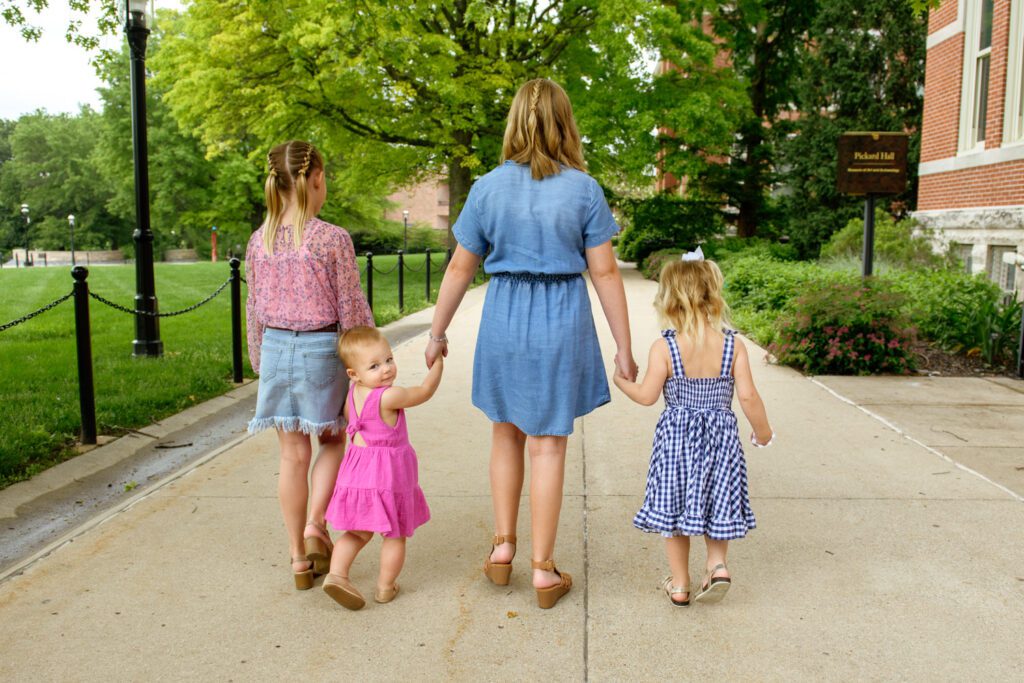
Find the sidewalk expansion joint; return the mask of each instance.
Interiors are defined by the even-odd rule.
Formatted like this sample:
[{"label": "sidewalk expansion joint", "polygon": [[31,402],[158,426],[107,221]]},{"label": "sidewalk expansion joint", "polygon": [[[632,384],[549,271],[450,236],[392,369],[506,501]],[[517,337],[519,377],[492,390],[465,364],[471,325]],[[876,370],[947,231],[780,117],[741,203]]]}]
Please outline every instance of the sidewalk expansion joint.
[{"label": "sidewalk expansion joint", "polygon": [[589,590],[590,586],[589,575],[589,531],[588,508],[586,432],[585,428],[586,420],[582,419],[580,423],[581,457],[582,471],[582,516],[583,538],[583,582],[584,586],[583,605],[584,618],[583,623],[583,681],[589,681]]}]

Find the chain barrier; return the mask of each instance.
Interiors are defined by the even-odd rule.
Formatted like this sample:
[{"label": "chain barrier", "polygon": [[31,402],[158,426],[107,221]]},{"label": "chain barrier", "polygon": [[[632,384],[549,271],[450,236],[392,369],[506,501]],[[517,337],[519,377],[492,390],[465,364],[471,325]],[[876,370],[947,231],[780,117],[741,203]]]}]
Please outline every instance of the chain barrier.
[{"label": "chain barrier", "polygon": [[[444,270],[446,266],[445,262],[445,258],[446,257],[442,256],[442,262],[440,265],[440,267],[442,271]],[[434,268],[438,267],[438,264],[437,264],[433,261],[432,257],[428,257],[431,261],[431,267]]]},{"label": "chain barrier", "polygon": [[25,322],[59,305],[74,296],[73,291],[60,298],[59,298],[39,309],[12,321],[0,326],[0,333]]},{"label": "chain barrier", "polygon": [[381,270],[375,267],[373,268],[378,274],[387,275],[397,270],[398,264],[397,259],[394,265],[390,269],[386,270]]},{"label": "chain barrier", "polygon": [[425,262],[418,268],[413,268],[407,261],[405,264],[405,269],[410,272],[423,272],[426,266]]},{"label": "chain barrier", "polygon": [[133,310],[115,303],[91,291],[89,293],[90,297],[102,303],[119,311],[133,315],[143,315],[160,318],[178,316],[195,310],[210,301],[222,292],[230,283],[232,279],[229,278],[209,296],[193,305],[177,311],[162,313],[156,313],[147,311]]}]

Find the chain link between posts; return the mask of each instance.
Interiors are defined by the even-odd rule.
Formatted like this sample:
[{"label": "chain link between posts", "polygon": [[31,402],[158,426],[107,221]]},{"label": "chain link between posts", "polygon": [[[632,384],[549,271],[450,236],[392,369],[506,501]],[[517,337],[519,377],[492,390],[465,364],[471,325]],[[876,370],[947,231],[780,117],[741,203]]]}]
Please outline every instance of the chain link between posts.
[{"label": "chain link between posts", "polygon": [[75,295],[73,291],[66,295],[55,300],[39,309],[0,326],[0,333],[25,322],[41,314],[54,308]]},{"label": "chain link between posts", "polygon": [[197,309],[210,301],[222,292],[230,283],[230,278],[223,283],[214,292],[204,299],[186,308],[176,311],[162,313],[138,310],[133,310],[115,303],[91,291],[89,293],[90,297],[116,310],[133,315],[142,315],[159,318],[178,316],[192,311]]}]

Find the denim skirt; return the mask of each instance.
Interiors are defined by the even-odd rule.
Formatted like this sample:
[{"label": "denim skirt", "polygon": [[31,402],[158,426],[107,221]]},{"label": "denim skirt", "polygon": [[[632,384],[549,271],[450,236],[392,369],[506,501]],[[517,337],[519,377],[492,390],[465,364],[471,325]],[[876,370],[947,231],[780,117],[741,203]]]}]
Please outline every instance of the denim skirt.
[{"label": "denim skirt", "polygon": [[342,411],[348,388],[348,377],[336,351],[337,332],[298,332],[266,328],[260,351],[260,368],[256,414],[247,426],[250,433],[272,428],[284,431],[319,435],[325,432],[340,433],[346,426]]}]

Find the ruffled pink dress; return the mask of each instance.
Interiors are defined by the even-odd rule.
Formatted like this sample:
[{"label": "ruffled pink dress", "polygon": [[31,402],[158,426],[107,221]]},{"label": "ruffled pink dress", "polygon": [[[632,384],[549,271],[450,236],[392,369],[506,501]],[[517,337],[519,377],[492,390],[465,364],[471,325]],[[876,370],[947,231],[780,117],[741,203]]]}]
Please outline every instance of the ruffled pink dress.
[{"label": "ruffled pink dress", "polygon": [[[386,537],[411,537],[415,529],[430,520],[430,511],[418,481],[418,465],[415,452],[409,441],[404,410],[399,410],[395,427],[388,425],[380,416],[381,395],[390,387],[385,386],[370,390],[360,414],[356,411],[352,389],[348,393],[349,420],[346,430],[350,439],[325,517],[336,530],[377,532]],[[355,445],[353,438],[358,432],[366,446]]]}]

